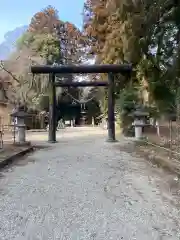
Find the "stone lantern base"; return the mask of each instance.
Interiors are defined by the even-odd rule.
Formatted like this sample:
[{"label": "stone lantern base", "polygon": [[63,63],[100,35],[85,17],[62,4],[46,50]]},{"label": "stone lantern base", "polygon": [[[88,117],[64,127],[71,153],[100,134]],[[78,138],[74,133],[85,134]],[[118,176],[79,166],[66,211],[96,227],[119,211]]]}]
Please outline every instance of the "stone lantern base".
[{"label": "stone lantern base", "polygon": [[17,146],[31,146],[31,142],[29,141],[27,141],[23,143],[17,142],[16,142],[12,145]]},{"label": "stone lantern base", "polygon": [[18,131],[17,129],[17,136],[18,134],[17,138],[17,142],[16,140],[15,145],[20,146],[26,146],[30,145],[30,142],[28,141],[26,141],[26,125],[24,124],[18,124],[17,127]]},{"label": "stone lantern base", "polygon": [[135,138],[137,139],[141,139],[142,137],[142,130],[145,125],[143,120],[135,119],[133,124],[135,128]]},{"label": "stone lantern base", "polygon": [[15,118],[16,118],[16,125],[14,122],[15,126],[16,130],[17,128],[17,139],[15,143],[15,145],[24,146],[25,145],[29,145],[30,143],[26,141],[26,131],[25,118],[29,115],[21,109],[17,109],[19,110],[15,111],[10,115]]}]

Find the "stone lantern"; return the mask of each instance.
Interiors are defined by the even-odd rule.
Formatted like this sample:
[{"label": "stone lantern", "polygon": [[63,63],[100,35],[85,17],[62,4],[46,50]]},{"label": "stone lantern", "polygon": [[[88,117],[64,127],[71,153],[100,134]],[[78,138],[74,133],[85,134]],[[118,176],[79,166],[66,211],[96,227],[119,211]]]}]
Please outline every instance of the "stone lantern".
[{"label": "stone lantern", "polygon": [[149,113],[144,110],[141,106],[137,106],[136,109],[131,115],[134,119],[133,125],[135,129],[135,137],[137,140],[142,138],[142,132],[143,128],[146,124],[145,123],[145,119],[148,115],[149,117]]},{"label": "stone lantern", "polygon": [[86,123],[87,116],[86,105],[85,107],[86,103],[86,102],[82,100],[79,101],[79,102],[81,105],[81,125],[85,125]]},{"label": "stone lantern", "polygon": [[16,126],[18,134],[18,139],[17,143],[20,145],[25,145],[29,143],[27,142],[26,141],[26,131],[25,118],[30,115],[23,110],[21,109],[18,110],[16,110],[10,115],[13,117],[17,119],[16,124]]}]

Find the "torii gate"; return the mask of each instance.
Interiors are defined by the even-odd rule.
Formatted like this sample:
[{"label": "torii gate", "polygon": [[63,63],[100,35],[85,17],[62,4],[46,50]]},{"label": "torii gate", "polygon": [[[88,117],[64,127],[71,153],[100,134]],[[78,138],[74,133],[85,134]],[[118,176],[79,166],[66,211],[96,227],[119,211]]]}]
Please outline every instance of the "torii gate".
[{"label": "torii gate", "polygon": [[[70,65],[52,66],[50,65],[31,66],[31,72],[34,74],[49,74],[51,84],[52,100],[50,112],[49,123],[49,142],[54,143],[56,142],[56,87],[73,87],[102,86],[108,86],[108,137],[107,142],[116,142],[115,131],[115,127],[114,104],[114,78],[113,74],[118,73],[124,75],[129,76],[132,70],[132,66],[128,64],[121,64],[123,65],[115,64],[111,65]],[[55,82],[55,74],[86,74],[89,73],[108,73],[108,81],[93,81],[69,82],[63,81]]]}]

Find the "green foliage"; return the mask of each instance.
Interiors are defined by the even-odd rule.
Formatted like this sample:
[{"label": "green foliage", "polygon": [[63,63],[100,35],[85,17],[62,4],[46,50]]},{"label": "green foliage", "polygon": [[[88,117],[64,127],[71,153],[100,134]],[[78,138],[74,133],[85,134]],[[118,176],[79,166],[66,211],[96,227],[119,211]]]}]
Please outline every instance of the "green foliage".
[{"label": "green foliage", "polygon": [[29,48],[36,56],[40,56],[41,58],[46,60],[47,63],[51,64],[59,61],[60,55],[61,54],[59,54],[61,50],[60,47],[60,43],[58,37],[53,34],[47,34],[43,33],[41,34],[29,32],[26,32],[22,37],[18,39],[17,44],[18,50],[22,50],[26,48]]},{"label": "green foliage", "polygon": [[115,109],[116,107],[117,117],[117,121],[121,128],[125,129],[131,125],[133,120],[131,114],[135,109],[136,105],[140,102],[138,90],[138,88],[134,86],[126,86],[120,93],[118,98],[116,100]]},{"label": "green foliage", "polygon": [[60,57],[60,53],[61,49],[60,48],[60,44],[58,38],[50,34],[38,34],[34,36],[34,40],[31,45],[32,49],[34,52],[38,53],[41,58],[45,59],[48,64],[52,64],[58,62]]},{"label": "green foliage", "polygon": [[[158,0],[133,1],[103,0],[87,0],[85,5],[84,12],[86,19],[84,29],[91,40],[92,39],[97,40],[92,42],[92,51],[96,57],[98,63],[110,63],[108,64],[132,62],[134,69],[131,79],[122,84],[122,76],[116,77],[116,93],[120,93],[117,102],[119,114],[127,113],[131,107],[133,100],[136,101],[136,97],[129,88],[129,81],[136,85],[138,95],[149,107],[154,106],[159,113],[164,114],[174,109],[176,105],[176,89],[179,84],[180,72],[180,22],[179,18],[180,10],[180,6],[178,2]],[[125,96],[127,94],[127,100]]]},{"label": "green foliage", "polygon": [[127,115],[131,113],[134,109],[136,105],[137,105],[139,101],[138,88],[133,86],[127,86],[126,88],[122,89],[122,90],[119,95],[119,98],[117,98],[116,103],[116,111],[120,113],[120,114]]},{"label": "green foliage", "polygon": [[[18,59],[17,64],[22,65],[22,57],[26,56],[28,60],[28,66],[34,64],[47,64],[49,65],[63,63],[75,63],[79,62],[81,56],[79,54],[79,45],[80,33],[78,29],[72,24],[67,22],[66,23],[58,19],[58,11],[51,6],[49,6],[42,11],[37,13],[33,16],[27,32],[26,32],[19,38],[17,42],[17,46],[16,59]],[[19,95],[19,99],[27,105],[32,106],[39,109],[42,105],[41,103],[45,96],[49,96],[50,100],[51,98],[49,76],[45,75],[39,75],[33,76],[29,74],[29,68],[26,67],[26,69],[22,66],[23,70],[21,74],[21,83],[15,86],[17,92],[24,93]],[[57,98],[59,99],[62,93],[62,90],[57,88]],[[72,75],[67,75],[68,80],[73,80]],[[17,73],[17,78],[20,78],[20,73]],[[56,76],[61,79],[64,76]],[[62,45],[62,41],[65,41]]]},{"label": "green foliage", "polygon": [[29,32],[26,32],[17,40],[16,45],[18,51],[22,50],[24,47],[28,47],[33,43],[34,39],[34,37],[35,37],[33,33]]}]

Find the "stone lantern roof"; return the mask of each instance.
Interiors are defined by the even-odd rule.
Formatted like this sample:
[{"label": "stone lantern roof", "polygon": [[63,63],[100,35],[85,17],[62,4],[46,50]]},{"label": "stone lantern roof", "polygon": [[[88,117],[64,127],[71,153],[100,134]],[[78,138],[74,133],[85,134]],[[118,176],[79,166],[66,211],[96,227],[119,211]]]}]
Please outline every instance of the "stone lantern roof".
[{"label": "stone lantern roof", "polygon": [[139,106],[137,106],[135,111],[130,114],[130,116],[135,117],[133,118],[137,117],[141,118],[149,116],[149,113],[146,111],[145,110],[143,107]]},{"label": "stone lantern roof", "polygon": [[170,113],[170,115],[169,113],[167,117],[169,121],[173,121],[174,120],[175,121],[177,117],[176,113]]},{"label": "stone lantern roof", "polygon": [[15,110],[11,115],[12,117],[25,118],[29,116],[29,114],[23,110]]}]

